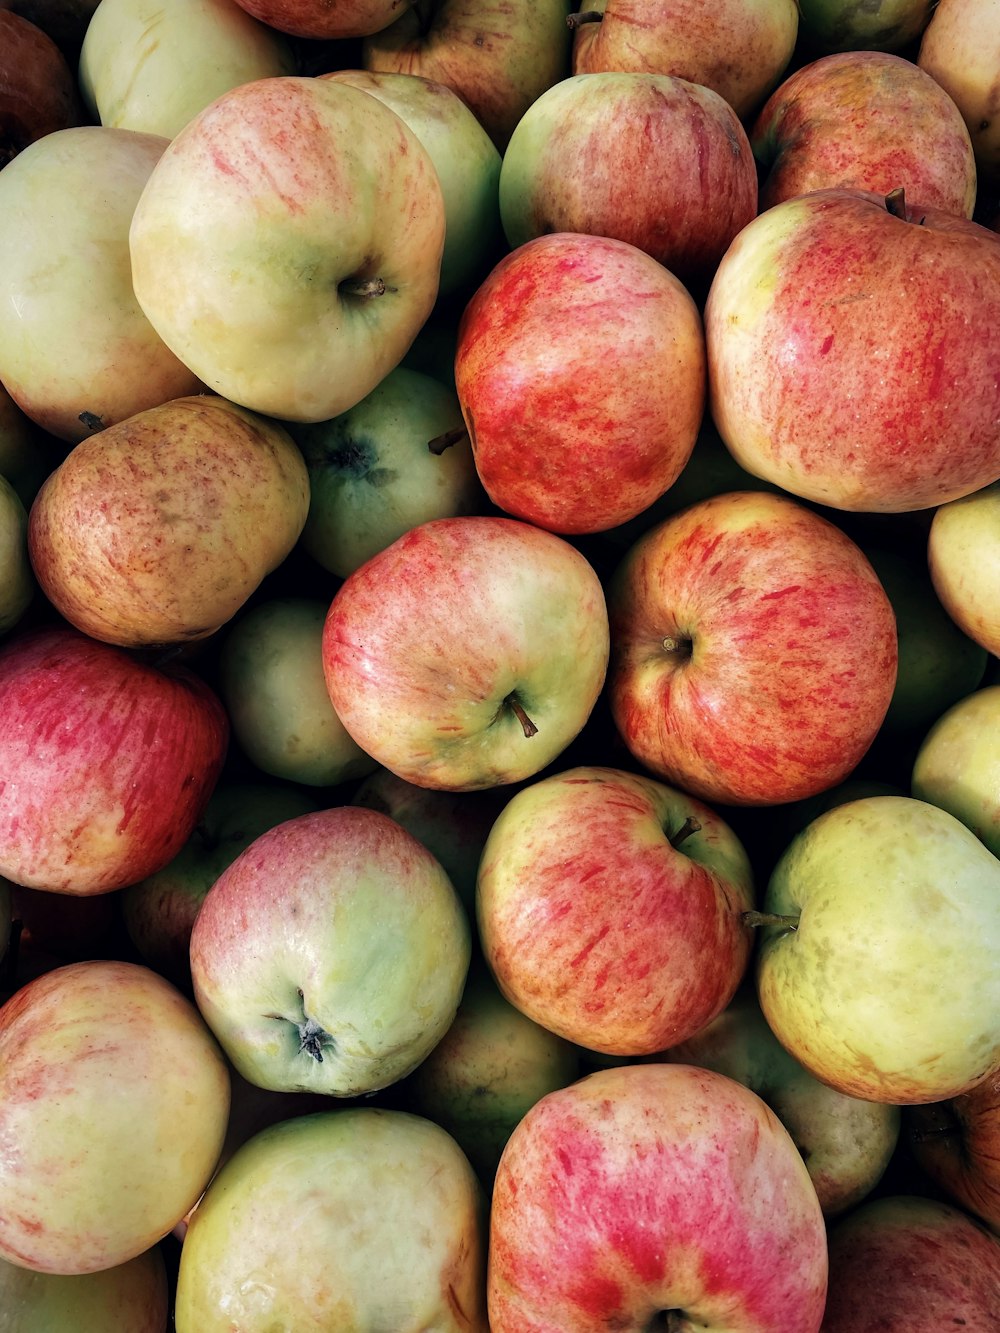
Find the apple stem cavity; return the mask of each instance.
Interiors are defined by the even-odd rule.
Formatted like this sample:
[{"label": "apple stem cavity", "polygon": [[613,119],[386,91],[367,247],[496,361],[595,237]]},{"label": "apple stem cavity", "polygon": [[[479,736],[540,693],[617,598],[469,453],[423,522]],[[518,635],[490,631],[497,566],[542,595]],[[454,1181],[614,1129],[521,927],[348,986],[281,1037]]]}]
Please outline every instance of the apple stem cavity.
[{"label": "apple stem cavity", "polygon": [[339,289],[344,296],[364,300],[372,299],[384,295],[388,289],[383,278],[373,277],[371,278],[352,278],[346,279],[340,284]]},{"label": "apple stem cavity", "polygon": [[567,25],[571,30],[575,30],[582,25],[590,23],[598,23],[602,21],[604,16],[602,11],[588,10],[570,14],[567,18]]},{"label": "apple stem cavity", "polygon": [[740,919],[743,925],[753,928],[764,926],[779,926],[791,931],[798,929],[800,918],[798,914],[790,915],[749,910],[741,913]]},{"label": "apple stem cavity", "polygon": [[673,834],[668,836],[668,840],[675,849],[679,848],[684,841],[702,828],[701,824],[697,819],[692,816],[688,816],[678,830]]},{"label": "apple stem cavity", "polygon": [[440,456],[449,448],[468,436],[468,430],[463,426],[446,431],[430,440],[427,445],[430,453],[436,456]]},{"label": "apple stem cavity", "polygon": [[502,706],[510,709],[521,725],[525,738],[529,739],[538,733],[538,728],[527,713],[515,694],[511,693],[505,699]]}]

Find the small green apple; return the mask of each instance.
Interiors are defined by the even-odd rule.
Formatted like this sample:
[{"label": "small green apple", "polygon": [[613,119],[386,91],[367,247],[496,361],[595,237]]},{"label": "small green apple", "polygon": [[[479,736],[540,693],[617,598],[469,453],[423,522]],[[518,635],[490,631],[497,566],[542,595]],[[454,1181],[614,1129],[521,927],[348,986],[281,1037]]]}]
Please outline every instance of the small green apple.
[{"label": "small green apple", "polygon": [[0,1258],[0,1325],[6,1333],[111,1333],[162,1333],[168,1327],[169,1311],[168,1275],[162,1248],[158,1244],[126,1262],[101,1271],[68,1276],[36,1272]]},{"label": "small green apple", "polygon": [[930,20],[934,0],[877,0],[873,3],[860,4],[855,0],[799,0],[801,38],[805,49],[818,53],[857,50],[899,51],[920,36]]}]

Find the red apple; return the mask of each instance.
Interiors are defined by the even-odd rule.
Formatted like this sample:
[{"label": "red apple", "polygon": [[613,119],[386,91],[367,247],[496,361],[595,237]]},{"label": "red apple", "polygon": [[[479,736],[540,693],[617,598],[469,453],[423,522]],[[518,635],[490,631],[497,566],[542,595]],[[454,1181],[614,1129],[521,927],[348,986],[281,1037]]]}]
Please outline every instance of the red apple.
[{"label": "red apple", "polygon": [[490,1231],[488,1294],[491,1333],[588,1333],[599,1328],[631,1333],[692,1328],[728,1333],[817,1333],[821,1324],[827,1280],[826,1236],[820,1206],[802,1159],[780,1122],[753,1092],[723,1075],[685,1065],[639,1064],[598,1071],[536,1103],[513,1132],[500,1161],[493,1192]]},{"label": "red apple", "polygon": [[976,201],[977,172],[970,136],[958,107],[940,85],[912,61],[882,51],[862,50],[829,55],[799,68],[774,91],[752,125],[751,138],[754,153],[764,173],[760,199],[761,209],[815,189],[845,186],[885,194],[902,185],[913,204],[971,218]]},{"label": "red apple", "polygon": [[530,784],[513,796],[494,824],[481,857],[477,891],[477,913],[482,950],[505,997],[536,1023],[588,1049],[627,1056],[659,1052],[693,1035],[728,1005],[747,968],[753,934],[741,916],[754,906],[751,864],[741,843],[721,818],[698,800],[646,777],[611,768],[577,767]]},{"label": "red apple", "polygon": [[996,1232],[1000,1234],[1000,1074],[1000,1069],[967,1092],[946,1101],[905,1108],[903,1115],[904,1134],[914,1158],[922,1171],[964,1209],[976,1215]]},{"label": "red apple", "polygon": [[862,550],[835,525],[789,497],[765,492],[731,492],[693,505],[649,531],[626,554],[609,591],[612,638],[609,696],[613,717],[629,751],[653,773],[703,799],[737,805],[770,805],[802,799],[838,784],[856,767],[878,733],[893,694],[897,661],[896,625],[888,598]]},{"label": "red apple", "polygon": [[525,780],[557,757],[582,730],[603,688],[609,648],[606,602],[598,575],[586,558],[565,540],[530,524],[500,516],[442,518],[419,525],[356,570],[335,594],[326,619],[322,647],[327,686],[336,712],[359,745],[383,766],[416,785],[455,791],[473,790]]},{"label": "red apple", "polygon": [[0,7],[0,168],[29,144],[49,133],[80,123],[83,117],[75,76],[61,51],[49,35],[29,20]]},{"label": "red apple", "polygon": [[937,1333],[960,1328],[965,1333],[995,1333],[1000,1307],[1000,1242],[961,1211],[945,1203],[912,1195],[893,1195],[867,1201],[833,1228],[829,1242],[829,1296],[822,1327],[823,1333]]},{"label": "red apple", "polygon": [[900,512],[928,508],[970,493],[1000,477],[1000,237],[977,223],[929,208],[910,209],[895,193],[884,199],[865,191],[831,188],[788,199],[763,212],[736,237],[716,271],[705,308],[711,411],[726,444],[743,467],[800,497],[845,510]]},{"label": "red apple", "polygon": [[228,739],[228,724],[222,705],[206,683],[181,666],[161,669],[64,627],[45,627],[9,640],[0,651],[0,774],[0,873],[25,886],[77,894],[101,893],[133,883],[170,862],[194,828],[220,773]]},{"label": "red apple", "polygon": [[598,532],[631,519],[658,498],[680,474],[692,451],[704,411],[704,339],[698,307],[678,279],[643,251],[622,240],[565,232],[532,239],[501,260],[467,305],[460,324],[454,378],[480,478],[490,499],[509,514],[563,535]]},{"label": "red apple", "polygon": [[377,32],[397,19],[404,0],[297,0],[235,0],[241,8],[271,28],[305,38],[329,40],[364,36]]}]

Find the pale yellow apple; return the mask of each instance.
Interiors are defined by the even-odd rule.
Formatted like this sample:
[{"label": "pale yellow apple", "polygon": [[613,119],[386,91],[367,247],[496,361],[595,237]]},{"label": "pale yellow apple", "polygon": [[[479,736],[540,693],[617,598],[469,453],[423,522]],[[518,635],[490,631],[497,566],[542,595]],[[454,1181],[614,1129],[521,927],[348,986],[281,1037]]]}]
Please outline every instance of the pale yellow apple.
[{"label": "pale yellow apple", "polygon": [[971,830],[996,856],[1000,857],[1000,685],[991,685],[973,692],[947,710],[928,731],[916,755],[911,778],[913,795],[951,813]]},{"label": "pale yellow apple", "polygon": [[945,88],[961,111],[969,129],[981,177],[996,182],[1000,181],[1000,0],[938,0],[921,40],[916,63]]},{"label": "pale yellow apple", "polygon": [[935,511],[928,536],[927,560],[932,582],[939,599],[951,618],[965,634],[993,654],[1000,653],[1000,481],[968,495],[939,506]]}]

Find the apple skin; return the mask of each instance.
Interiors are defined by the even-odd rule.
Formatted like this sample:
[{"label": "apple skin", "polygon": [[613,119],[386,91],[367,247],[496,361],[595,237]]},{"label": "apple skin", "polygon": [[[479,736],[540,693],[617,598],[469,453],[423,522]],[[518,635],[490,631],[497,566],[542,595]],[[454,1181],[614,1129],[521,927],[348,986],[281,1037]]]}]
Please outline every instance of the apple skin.
[{"label": "apple skin", "polygon": [[861,549],[836,526],[788,496],[748,491],[727,493],[693,505],[650,530],[626,553],[608,589],[612,650],[607,690],[614,721],[630,753],[650,772],[704,800],[736,805],[773,805],[812,796],[844,780],[858,764],[878,732],[890,702],[896,674],[897,646],[893,612],[885,592]]},{"label": "apple skin", "polygon": [[[557,533],[575,535],[598,532],[632,519],[671,486],[690,457],[705,408],[705,344],[700,314],[689,292],[672,273],[629,242],[601,236],[560,232],[531,239],[501,259],[468,303],[460,321],[455,363],[456,386],[480,478],[492,503],[515,517]],[[621,374],[622,357],[629,366],[628,376]]]},{"label": "apple skin", "polygon": [[232,0],[172,0],[166,7],[153,0],[101,0],[87,29],[81,49],[79,67],[80,90],[90,112],[100,124],[173,138],[194,115],[227,90],[258,78],[294,74],[295,63],[289,42],[276,31],[254,20]]},{"label": "apple skin", "polygon": [[533,1021],[576,1044],[608,1054],[641,1055],[660,1051],[693,1035],[727,1006],[747,969],[753,932],[740,918],[754,906],[752,870],[743,845],[716,813],[687,794],[640,775],[600,766],[581,766],[543,778],[517,791],[494,823],[482,855],[477,886],[477,918],[483,953],[504,996]]},{"label": "apple skin", "polygon": [[402,4],[407,4],[408,0],[340,0],[338,4],[326,0],[235,0],[241,8],[264,24],[279,31],[310,39],[333,40],[366,36],[382,29],[397,19]]},{"label": "apple skin", "polygon": [[846,1096],[815,1079],[782,1047],[764,1019],[752,987],[742,987],[724,1011],[687,1040],[652,1058],[715,1070],[747,1086],[765,1101],[788,1131],[805,1162],[825,1217],[832,1218],[856,1206],[879,1183],[896,1149],[901,1119],[899,1108]]},{"label": "apple skin", "polygon": [[223,781],[214,789],[202,816],[184,846],[167,866],[122,891],[120,898],[122,919],[128,935],[144,962],[186,992],[190,992],[190,935],[198,912],[210,888],[226,868],[257,836],[279,823],[316,809],[316,803],[302,791],[273,782],[245,782]]},{"label": "apple skin", "polygon": [[207,684],[181,666],[162,670],[59,625],[17,634],[0,648],[0,711],[5,719],[0,745],[0,769],[6,777],[0,789],[0,874],[28,887],[85,895],[121,888],[154,872],[172,860],[195,826],[222,770],[230,730],[222,704]]},{"label": "apple skin", "polygon": [[0,280],[0,308],[18,311],[20,318],[0,317],[0,380],[23,412],[46,431],[71,444],[146,409],[202,388],[197,376],[166,347],[136,302],[129,260],[128,235],[134,207],[169,141],[160,137],[90,124],[49,133],[19,153],[0,175],[0,246],[5,258]]},{"label": "apple skin", "polygon": [[803,498],[839,509],[894,513],[929,508],[981,488],[1000,477],[1000,384],[994,372],[1000,356],[1000,237],[977,223],[927,208],[906,209],[906,219],[892,215],[883,200],[870,192],[831,188],[786,200],[763,212],[738,235],[717,268],[705,307],[710,412],[724,440],[742,467]]},{"label": "apple skin", "polygon": [[928,23],[934,7],[934,0],[882,0],[865,8],[849,0],[800,0],[800,33],[801,47],[804,51],[820,55],[851,50],[864,50],[894,52],[903,50],[918,40]]},{"label": "apple skin", "polygon": [[283,427],[218,397],[194,396],[175,399],[135,415],[80,442],[43,483],[29,514],[28,542],[32,566],[42,590],[67,621],[95,639],[125,647],[157,646],[206,639],[234,616],[265,577],[282,562],[296,544],[309,512],[309,480],[303,457]]},{"label": "apple skin", "polygon": [[305,75],[260,79],[228,91],[195,116],[169,144],[138,199],[130,229],[132,276],[137,301],[165,342],[212,390],[253,410],[287,420],[322,421],[358,403],[401,360],[436,301],[445,228],[444,199],[431,157],[401,119],[380,101],[345,84]]},{"label": "apple skin", "polygon": [[19,15],[44,31],[57,45],[72,69],[76,67],[83,39],[99,0],[0,0],[0,9]]},{"label": "apple skin", "polygon": [[810,190],[832,187],[859,188],[883,195],[902,185],[913,204],[971,218],[977,201],[977,173],[970,135],[959,109],[942,87],[910,60],[883,51],[861,50],[828,55],[799,68],[774,91],[753,122],[750,138],[756,159],[765,174],[760,193],[760,211]]},{"label": "apple skin", "polygon": [[488,972],[481,965],[471,973],[455,1018],[447,1033],[408,1079],[403,1090],[407,1107],[441,1125],[458,1141],[486,1188],[491,1189],[500,1155],[516,1124],[541,1097],[574,1081],[580,1072],[581,1057],[575,1046],[537,1024],[504,999]]},{"label": "apple skin", "polygon": [[950,617],[960,629],[988,652],[997,655],[1000,651],[1000,612],[997,607],[1000,594],[1000,539],[997,534],[997,523],[1000,516],[1000,485],[1000,481],[940,506],[934,511],[927,542],[927,562],[935,592]]},{"label": "apple skin", "polygon": [[32,602],[36,587],[29,557],[27,544],[28,514],[18,494],[4,476],[0,475],[0,635],[5,634],[17,624]]},{"label": "apple skin", "polygon": [[460,405],[454,390],[423,373],[401,366],[394,369],[358,404],[329,422],[287,425],[303,454],[309,475],[310,507],[300,544],[323,568],[343,579],[411,528],[435,518],[482,512],[489,504],[480,484]]},{"label": "apple skin", "polygon": [[112,960],[70,963],[30,981],[0,1008],[0,1056],[6,1076],[0,1124],[5,1151],[0,1171],[0,1257],[36,1271],[67,1275],[90,1273],[126,1262],[159,1242],[197,1199],[213,1170],[222,1145],[230,1104],[229,1076],[222,1055],[192,1003],[160,976],[139,964]]},{"label": "apple skin", "polygon": [[220,693],[229,715],[233,735],[251,762],[264,774],[312,787],[330,787],[366,776],[376,768],[376,762],[355,743],[333,709],[326,686],[322,657],[322,638],[328,603],[316,597],[290,597],[262,599],[238,618],[223,637],[218,660]]},{"label": "apple skin", "polygon": [[1000,756],[996,741],[1000,719],[1000,684],[981,687],[954,704],[938,718],[925,735],[916,754],[911,775],[911,790],[914,797],[947,811],[965,825],[995,856],[1000,857]]},{"label": "apple skin", "polygon": [[416,0],[388,27],[364,40],[361,61],[368,71],[416,74],[447,85],[467,104],[502,154],[518,121],[540,94],[570,73],[571,35],[566,21],[574,5],[568,0],[535,0],[530,4],[513,5],[504,0]]},{"label": "apple skin", "polygon": [[454,90],[437,81],[414,74],[351,70],[339,70],[319,76],[354,86],[381,100],[401,117],[429,152],[441,183],[445,205],[446,227],[439,291],[442,297],[464,292],[485,274],[503,243],[498,196],[501,159],[499,151],[479,121]]},{"label": "apple skin", "polygon": [[168,1327],[169,1311],[168,1275],[161,1246],[155,1246],[120,1265],[89,1274],[66,1276],[38,1273],[0,1259],[0,1307],[3,1311],[5,1333],[109,1333],[165,1333]]},{"label": "apple skin", "polygon": [[518,520],[487,516],[444,518],[417,526],[349,576],[332,600],[323,632],[324,672],[333,705],[349,733],[377,762],[413,784],[452,791],[470,791],[526,780],[555,759],[583,729],[603,689],[609,652],[607,607],[599,577],[586,558],[562,538]]},{"label": "apple skin", "polygon": [[958,1209],[943,1202],[914,1195],[893,1195],[867,1201],[832,1229],[829,1240],[829,1295],[822,1333],[912,1333],[961,1327],[969,1333],[993,1333],[997,1326],[997,1312],[1000,1307],[1000,1242]]},{"label": "apple skin", "polygon": [[29,144],[50,133],[79,124],[83,121],[83,111],[74,75],[58,46],[42,29],[16,13],[0,8],[0,168],[6,165]]},{"label": "apple skin", "polygon": [[342,1098],[378,1090],[408,1075],[448,1030],[457,1009],[472,953],[469,921],[441,865],[414,837],[384,814],[345,805],[290,819],[260,835],[224,870],[206,896],[191,934],[191,971],[196,1003],[239,1073],[258,1086],[277,1091],[310,1091]]},{"label": "apple skin", "polygon": [[999,1070],[966,1093],[942,1102],[905,1108],[903,1122],[904,1136],[913,1157],[926,1176],[964,1209],[976,1215],[996,1233],[1000,1233],[1000,1074]]},{"label": "apple skin", "polygon": [[793,56],[799,24],[799,6],[792,0],[723,0],[708,11],[696,0],[603,0],[580,8],[604,14],[599,23],[583,23],[576,27],[573,55],[573,72],[630,71],[673,75],[714,90],[730,104],[742,120],[748,120],[778,82]]},{"label": "apple skin", "polygon": [[493,1190],[489,1244],[488,1305],[491,1333],[580,1333],[600,1327],[636,1333],[656,1327],[692,1326],[724,1333],[816,1333],[820,1329],[827,1282],[826,1234],[818,1200],[802,1159],[781,1123],[754,1093],[722,1075],[690,1066],[650,1063],[601,1070],[539,1100],[514,1130],[501,1158]]},{"label": "apple skin", "polygon": [[970,131],[982,188],[1000,186],[1000,116],[998,110],[997,70],[1000,65],[1000,0],[938,0],[923,31],[916,63],[940,84],[958,106]]},{"label": "apple skin", "polygon": [[579,232],[614,237],[643,249],[688,286],[706,286],[733,237],[757,214],[757,170],[747,133],[733,108],[714,90],[670,75],[611,71],[573,76],[542,93],[521,118],[505,151],[499,182],[500,214],[510,248],[549,232]]},{"label": "apple skin", "polygon": [[[195,1211],[181,1252],[175,1312],[177,1333],[263,1333],[281,1327],[312,1333],[333,1329],[391,1329],[396,1333],[488,1333],[484,1301],[485,1201],[474,1172],[455,1141],[438,1125],[407,1112],[363,1107],[296,1117],[260,1132],[228,1160]],[[315,1256],[316,1262],[303,1262],[303,1254]]]},{"label": "apple skin", "polygon": [[951,814],[911,797],[874,796],[843,804],[818,817],[790,843],[770,877],[763,911],[793,918],[789,924],[764,924],[757,959],[757,986],[762,1012],[781,1044],[815,1076],[845,1094],[901,1106],[944,1100],[969,1090],[1000,1066],[1000,862]]}]

